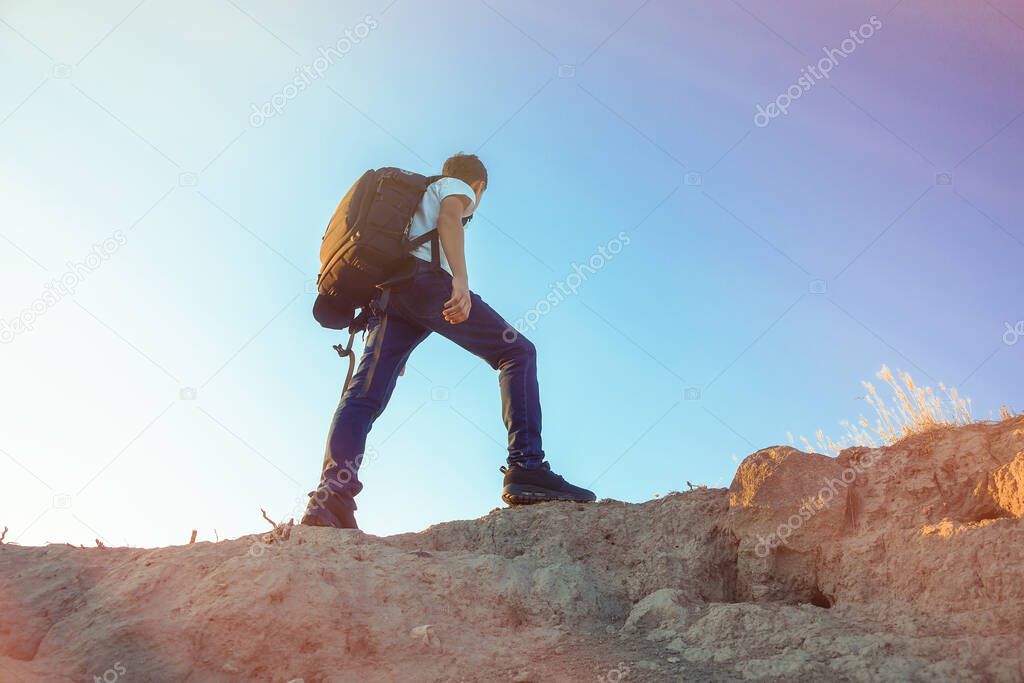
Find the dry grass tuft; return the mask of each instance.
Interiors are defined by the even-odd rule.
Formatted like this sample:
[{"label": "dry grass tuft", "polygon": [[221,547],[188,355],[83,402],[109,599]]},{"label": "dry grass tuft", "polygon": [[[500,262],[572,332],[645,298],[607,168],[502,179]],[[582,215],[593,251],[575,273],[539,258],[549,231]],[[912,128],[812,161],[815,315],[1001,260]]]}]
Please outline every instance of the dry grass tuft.
[{"label": "dry grass tuft", "polygon": [[1024,416],[1024,412],[1015,412],[1008,406],[1002,405],[1004,406],[1000,406],[1000,419],[1003,420]]},{"label": "dry grass tuft", "polygon": [[[817,432],[817,446],[813,446],[807,438],[801,437],[802,444],[809,450],[837,454],[845,448],[859,446],[875,448],[896,443],[902,439],[940,427],[968,425],[973,422],[970,399],[962,399],[955,388],[949,390],[940,382],[937,393],[930,387],[918,387],[908,372],[897,371],[895,375],[886,365],[876,374],[891,390],[890,404],[885,401],[871,382],[862,383],[867,392],[865,399],[874,410],[877,418],[873,424],[862,415],[855,425],[845,420],[840,423],[847,432],[837,443],[822,431]],[[1001,412],[1005,418],[1013,414],[1005,407]]]}]

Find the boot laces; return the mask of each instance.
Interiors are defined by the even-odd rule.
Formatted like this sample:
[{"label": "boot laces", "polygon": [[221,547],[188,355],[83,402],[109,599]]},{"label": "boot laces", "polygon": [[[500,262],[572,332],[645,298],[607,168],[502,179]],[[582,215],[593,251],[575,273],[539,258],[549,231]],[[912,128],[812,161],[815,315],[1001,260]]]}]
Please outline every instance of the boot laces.
[{"label": "boot laces", "polygon": [[[507,474],[512,467],[522,467],[521,465],[517,465],[503,466],[505,465],[499,467],[499,471],[503,474]],[[543,461],[538,469],[542,471],[546,471],[551,472],[551,466],[547,461]],[[552,475],[559,479],[563,478],[552,472]]]}]

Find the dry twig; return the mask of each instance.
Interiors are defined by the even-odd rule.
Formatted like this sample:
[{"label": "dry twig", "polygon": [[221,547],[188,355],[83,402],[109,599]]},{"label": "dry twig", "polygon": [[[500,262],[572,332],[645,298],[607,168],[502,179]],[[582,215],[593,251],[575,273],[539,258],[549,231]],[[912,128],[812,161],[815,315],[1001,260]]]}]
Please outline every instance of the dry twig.
[{"label": "dry twig", "polygon": [[0,544],[2,544],[9,530],[7,526],[5,526],[2,533],[0,533]]},{"label": "dry twig", "polygon": [[285,541],[289,540],[291,530],[294,525],[294,521],[290,520],[285,523],[279,524],[273,521],[262,508],[260,508],[263,518],[273,527],[272,531],[262,535],[261,539],[264,543],[269,544],[278,541]]}]

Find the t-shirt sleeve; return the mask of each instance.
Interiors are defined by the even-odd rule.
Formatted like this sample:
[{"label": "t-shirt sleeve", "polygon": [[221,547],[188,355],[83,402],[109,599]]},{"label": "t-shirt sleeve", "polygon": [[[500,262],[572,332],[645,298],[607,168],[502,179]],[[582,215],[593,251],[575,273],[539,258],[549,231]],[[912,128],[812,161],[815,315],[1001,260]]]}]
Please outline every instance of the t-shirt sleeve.
[{"label": "t-shirt sleeve", "polygon": [[438,194],[438,202],[443,201],[447,196],[458,195],[465,196],[469,201],[469,207],[466,214],[472,213],[475,207],[475,194],[471,187],[463,181],[456,178],[441,178],[434,185]]}]

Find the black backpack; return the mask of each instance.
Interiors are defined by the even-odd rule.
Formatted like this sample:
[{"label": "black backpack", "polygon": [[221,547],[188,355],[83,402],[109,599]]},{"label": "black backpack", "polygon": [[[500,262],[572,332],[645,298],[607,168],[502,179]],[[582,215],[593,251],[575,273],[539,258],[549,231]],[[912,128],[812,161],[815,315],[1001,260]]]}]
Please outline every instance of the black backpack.
[{"label": "black backpack", "polygon": [[313,309],[314,318],[323,326],[332,329],[344,329],[351,325],[357,308],[365,308],[380,291],[378,287],[400,272],[410,259],[410,252],[428,241],[432,243],[432,261],[436,268],[440,262],[439,240],[436,228],[415,239],[409,239],[410,225],[428,185],[445,176],[425,176],[393,167],[367,170],[345,194],[330,221],[323,239],[320,253],[321,267],[317,282],[318,296]]}]

